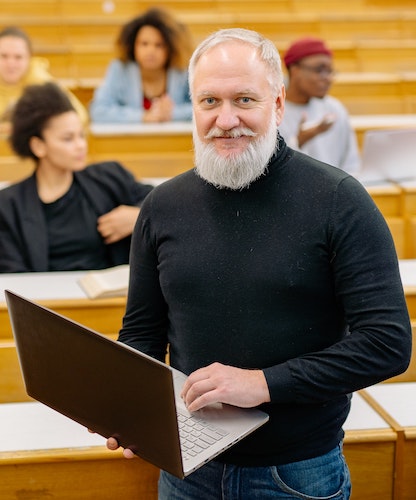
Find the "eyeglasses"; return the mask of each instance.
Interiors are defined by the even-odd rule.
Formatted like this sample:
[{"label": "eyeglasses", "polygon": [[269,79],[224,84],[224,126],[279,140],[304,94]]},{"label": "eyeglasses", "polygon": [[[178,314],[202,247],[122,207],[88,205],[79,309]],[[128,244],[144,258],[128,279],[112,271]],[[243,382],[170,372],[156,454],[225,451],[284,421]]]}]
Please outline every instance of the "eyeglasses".
[{"label": "eyeglasses", "polygon": [[336,71],[331,67],[329,67],[325,65],[311,66],[299,63],[295,64],[302,69],[313,73],[321,77],[325,77],[327,76],[331,77],[335,75]]}]

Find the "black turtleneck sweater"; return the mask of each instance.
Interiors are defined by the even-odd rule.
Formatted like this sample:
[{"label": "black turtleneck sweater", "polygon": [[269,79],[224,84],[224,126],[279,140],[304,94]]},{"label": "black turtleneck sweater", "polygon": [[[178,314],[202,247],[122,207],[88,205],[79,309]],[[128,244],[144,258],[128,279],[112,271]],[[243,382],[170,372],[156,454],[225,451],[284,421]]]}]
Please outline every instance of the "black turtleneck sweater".
[{"label": "black turtleneck sweater", "polygon": [[171,365],[187,373],[216,361],[239,367],[264,369],[272,402],[261,406],[271,416],[268,423],[220,457],[222,461],[249,466],[281,464],[310,458],[328,452],[343,438],[342,426],[349,412],[350,393],[404,371],[410,358],[411,331],[392,238],[383,218],[365,189],[353,178],[341,170],[321,163],[291,149],[281,140],[277,154],[272,158],[266,174],[243,191],[221,190],[206,183],[192,170],[161,185],[150,193],[143,204],[133,238],[131,257],[131,277],[127,308],[119,340],[162,360],[169,344]]}]

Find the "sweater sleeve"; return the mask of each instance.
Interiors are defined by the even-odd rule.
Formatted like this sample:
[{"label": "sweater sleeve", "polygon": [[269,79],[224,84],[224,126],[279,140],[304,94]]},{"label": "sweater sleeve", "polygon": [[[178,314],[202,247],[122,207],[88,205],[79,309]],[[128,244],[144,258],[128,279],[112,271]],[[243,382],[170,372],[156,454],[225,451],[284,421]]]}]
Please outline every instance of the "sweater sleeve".
[{"label": "sweater sleeve", "polygon": [[153,198],[151,194],[145,201],[138,219],[132,238],[130,260],[130,274],[126,312],[123,319],[123,324],[119,334],[118,340],[131,346],[161,361],[165,361],[168,343],[167,334],[167,315],[168,309],[160,286],[157,259],[152,240],[149,215]]},{"label": "sweater sleeve", "polygon": [[344,314],[348,328],[345,336],[333,345],[320,351],[309,353],[264,370],[272,400],[276,403],[303,403],[324,402],[374,384],[403,372],[409,364],[411,349],[411,329],[394,244],[385,220],[364,188],[351,177],[347,177],[340,184],[334,197],[330,220],[329,237],[335,294]]}]

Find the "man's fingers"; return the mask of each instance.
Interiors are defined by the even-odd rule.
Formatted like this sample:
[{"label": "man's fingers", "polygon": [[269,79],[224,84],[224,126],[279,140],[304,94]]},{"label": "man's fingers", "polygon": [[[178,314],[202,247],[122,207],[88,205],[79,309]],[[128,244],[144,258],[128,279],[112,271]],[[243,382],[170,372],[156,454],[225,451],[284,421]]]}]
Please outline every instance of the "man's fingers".
[{"label": "man's fingers", "polygon": [[134,458],[135,456],[135,454],[129,448],[125,448],[123,451],[123,456],[128,459]]},{"label": "man's fingers", "polygon": [[[117,440],[115,438],[111,437],[107,439],[106,445],[109,450],[116,450],[119,448],[119,444]],[[123,450],[123,456],[128,459],[134,458],[136,455],[130,449],[126,448],[124,449]]]},{"label": "man's fingers", "polygon": [[111,437],[107,439],[107,448],[111,450],[115,450],[118,449],[119,445],[116,439]]}]

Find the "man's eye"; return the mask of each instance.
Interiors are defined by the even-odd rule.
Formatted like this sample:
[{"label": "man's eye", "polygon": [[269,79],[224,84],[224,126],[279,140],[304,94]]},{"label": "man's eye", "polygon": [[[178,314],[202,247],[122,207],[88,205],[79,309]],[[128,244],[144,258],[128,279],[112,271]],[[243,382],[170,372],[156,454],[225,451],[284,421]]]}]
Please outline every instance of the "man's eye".
[{"label": "man's eye", "polygon": [[252,99],[248,97],[242,97],[238,100],[243,104],[248,104],[252,102]]},{"label": "man's eye", "polygon": [[215,103],[216,102],[214,98],[210,97],[208,98],[206,98],[204,102],[208,105],[211,105]]}]

